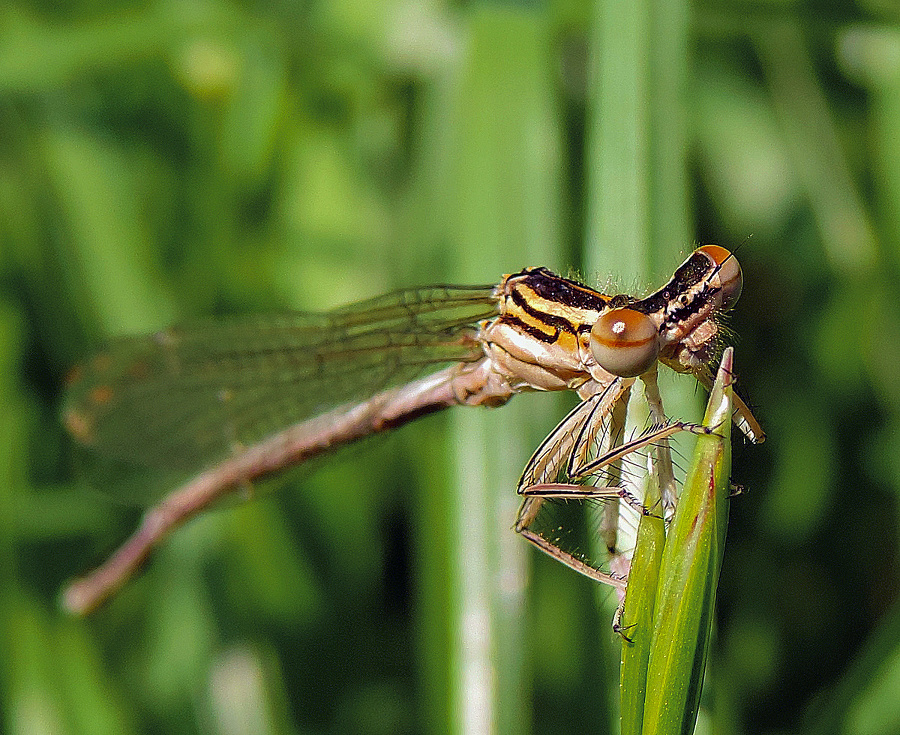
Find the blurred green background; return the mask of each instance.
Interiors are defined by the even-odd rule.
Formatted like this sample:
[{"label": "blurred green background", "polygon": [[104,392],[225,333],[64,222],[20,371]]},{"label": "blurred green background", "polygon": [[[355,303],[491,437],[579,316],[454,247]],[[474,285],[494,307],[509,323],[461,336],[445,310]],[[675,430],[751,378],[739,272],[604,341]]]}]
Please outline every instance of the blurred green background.
[{"label": "blurred green background", "polygon": [[[770,436],[765,446],[735,445],[734,480],[749,491],[735,500],[719,596],[720,622],[699,727],[704,733],[900,733],[900,608],[897,604],[900,405],[900,9],[894,0],[681,2],[675,0],[446,3],[407,0],[234,2],[33,2],[4,2],[0,22],[0,733],[271,733],[614,732],[616,650],[608,592],[532,551],[512,531],[516,478],[532,449],[572,403],[555,396],[520,396],[500,412],[459,410],[428,418],[288,478],[278,495],[199,519],[175,535],[113,603],[83,622],[60,613],[56,596],[65,581],[99,563],[136,525],[141,510],[80,486],[57,414],[66,371],[112,335],[148,331],[195,316],[281,309],[323,309],[400,287],[439,281],[486,283],[531,264],[640,292],[661,284],[695,243],[715,242],[737,250],[746,277],[743,296],[731,318],[741,386]],[[702,397],[674,378],[662,381],[672,415],[690,416]]]}]

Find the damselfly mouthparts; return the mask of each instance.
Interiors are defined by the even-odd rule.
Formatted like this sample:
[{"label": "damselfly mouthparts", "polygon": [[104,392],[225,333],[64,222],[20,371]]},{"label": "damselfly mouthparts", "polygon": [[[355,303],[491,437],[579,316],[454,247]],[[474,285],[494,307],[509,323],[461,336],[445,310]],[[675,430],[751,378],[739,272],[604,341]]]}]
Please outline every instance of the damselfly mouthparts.
[{"label": "damselfly mouthparts", "polygon": [[[72,371],[63,415],[66,427],[85,449],[98,477],[127,476],[139,485],[150,474],[168,473],[176,488],[148,511],[140,528],[104,565],[66,590],[65,603],[70,610],[85,614],[117,590],[168,533],[230,492],[256,479],[371,434],[394,428],[425,414],[454,405],[499,406],[522,391],[574,390],[582,401],[538,448],[526,467],[517,491],[525,496],[515,529],[539,548],[594,579],[623,588],[623,576],[595,568],[536,530],[536,520],[552,498],[621,497],[621,489],[614,484],[594,487],[601,472],[634,447],[621,443],[625,409],[635,379],[643,381],[656,428],[638,441],[639,446],[663,439],[686,425],[666,423],[655,380],[659,362],[709,385],[719,334],[715,316],[734,305],[742,289],[741,269],[734,256],[720,246],[706,245],[691,253],[665,286],[641,300],[627,295],[607,296],[540,267],[505,276],[497,286],[471,287],[443,286],[405,290],[322,314],[288,314],[211,322],[113,342],[106,351]],[[738,401],[733,420],[751,441],[763,441],[763,433],[747,407]],[[605,524],[607,546],[614,551],[615,535]]]}]

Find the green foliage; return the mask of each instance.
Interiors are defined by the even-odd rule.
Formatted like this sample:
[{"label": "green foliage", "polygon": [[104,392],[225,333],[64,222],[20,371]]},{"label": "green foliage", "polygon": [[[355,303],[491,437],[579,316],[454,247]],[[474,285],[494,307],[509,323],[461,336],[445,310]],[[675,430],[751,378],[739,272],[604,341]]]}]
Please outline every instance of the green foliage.
[{"label": "green foliage", "polygon": [[[652,512],[641,516],[636,536],[634,551],[629,570],[628,584],[620,623],[623,635],[620,676],[621,686],[621,735],[640,735],[643,729],[645,704],[647,700],[647,679],[655,628],[655,613],[660,567],[666,542],[666,521],[659,514]],[[661,498],[658,483],[651,475],[644,498],[645,507],[652,509],[661,507]]]},{"label": "green foliage", "polygon": [[732,366],[732,348],[727,348],[702,424],[713,432],[699,436],[672,521],[667,533],[665,548],[661,558],[647,673],[647,693],[644,711],[644,734],[651,735],[670,733],[692,734],[696,722],[715,609],[717,585],[723,557],[729,507],[731,462]]},{"label": "green foliage", "polygon": [[[728,323],[736,336],[737,390],[752,403],[770,438],[761,448],[735,443],[733,481],[749,491],[734,500],[719,593],[719,623],[699,723],[722,732],[893,733],[900,722],[900,609],[897,604],[900,388],[900,16],[892,2],[721,3],[660,3],[656,16],[636,2],[631,16],[621,3],[444,4],[404,2],[47,3],[19,0],[0,9],[0,646],[0,732],[473,732],[481,714],[504,732],[605,732],[608,728],[609,613],[597,610],[594,585],[549,560],[532,555],[513,530],[516,473],[566,408],[549,396],[521,396],[501,411],[436,416],[275,483],[286,488],[257,502],[211,514],[181,529],[113,603],[86,621],[68,620],[55,605],[62,583],[99,562],[137,523],[140,511],[80,486],[57,414],[66,371],[111,335],[151,330],[200,315],[330,307],[403,286],[445,282],[489,283],[528,264],[585,271],[588,280],[617,274],[622,290],[650,288],[666,277],[695,240],[736,248],[744,270],[744,293]],[[691,395],[666,405],[678,417],[689,418]],[[665,398],[680,382],[662,377]]]},{"label": "green foliage", "polygon": [[[702,423],[710,433],[700,435],[670,525],[653,511],[640,518],[621,619],[623,634],[621,676],[621,734],[627,734],[694,733],[714,617],[718,580],[724,554],[730,493],[733,348],[726,348]],[[652,476],[643,500],[649,510],[662,508],[658,479]]]}]

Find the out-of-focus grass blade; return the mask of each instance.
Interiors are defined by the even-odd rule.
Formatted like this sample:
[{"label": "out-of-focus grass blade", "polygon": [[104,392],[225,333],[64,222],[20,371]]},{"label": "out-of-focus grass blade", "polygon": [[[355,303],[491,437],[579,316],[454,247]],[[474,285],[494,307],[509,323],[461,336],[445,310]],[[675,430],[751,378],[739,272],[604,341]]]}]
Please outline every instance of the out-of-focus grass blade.
[{"label": "out-of-focus grass blade", "polygon": [[[665,522],[663,517],[652,512],[641,517],[638,527],[634,555],[632,559],[621,624],[624,636],[621,660],[621,735],[641,735],[648,668],[652,639],[655,604],[661,563],[665,542]],[[651,471],[643,503],[649,508],[661,508],[661,497],[656,475]]]},{"label": "out-of-focus grass blade", "polygon": [[692,733],[696,719],[715,604],[715,593],[723,554],[729,502],[731,453],[732,371],[733,350],[729,347],[724,354],[708,404],[703,424],[712,432],[700,436],[676,511],[667,535],[661,563],[648,667],[642,731],[644,735]]}]

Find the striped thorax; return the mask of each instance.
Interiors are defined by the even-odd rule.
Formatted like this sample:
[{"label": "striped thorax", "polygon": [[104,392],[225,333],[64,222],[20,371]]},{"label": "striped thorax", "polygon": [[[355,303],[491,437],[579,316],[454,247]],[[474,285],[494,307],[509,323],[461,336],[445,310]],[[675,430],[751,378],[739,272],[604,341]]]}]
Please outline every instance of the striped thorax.
[{"label": "striped thorax", "polygon": [[740,266],[729,250],[708,244],[692,252],[664,287],[641,300],[628,295],[607,296],[542,268],[530,268],[505,277],[495,290],[500,315],[482,323],[478,336],[492,369],[506,384],[510,393],[526,390],[577,390],[582,397],[596,392],[597,385],[606,386],[617,377],[632,378],[651,370],[658,360],[677,371],[704,377],[714,356],[719,330],[714,317],[734,304],[740,294],[742,283]]}]

